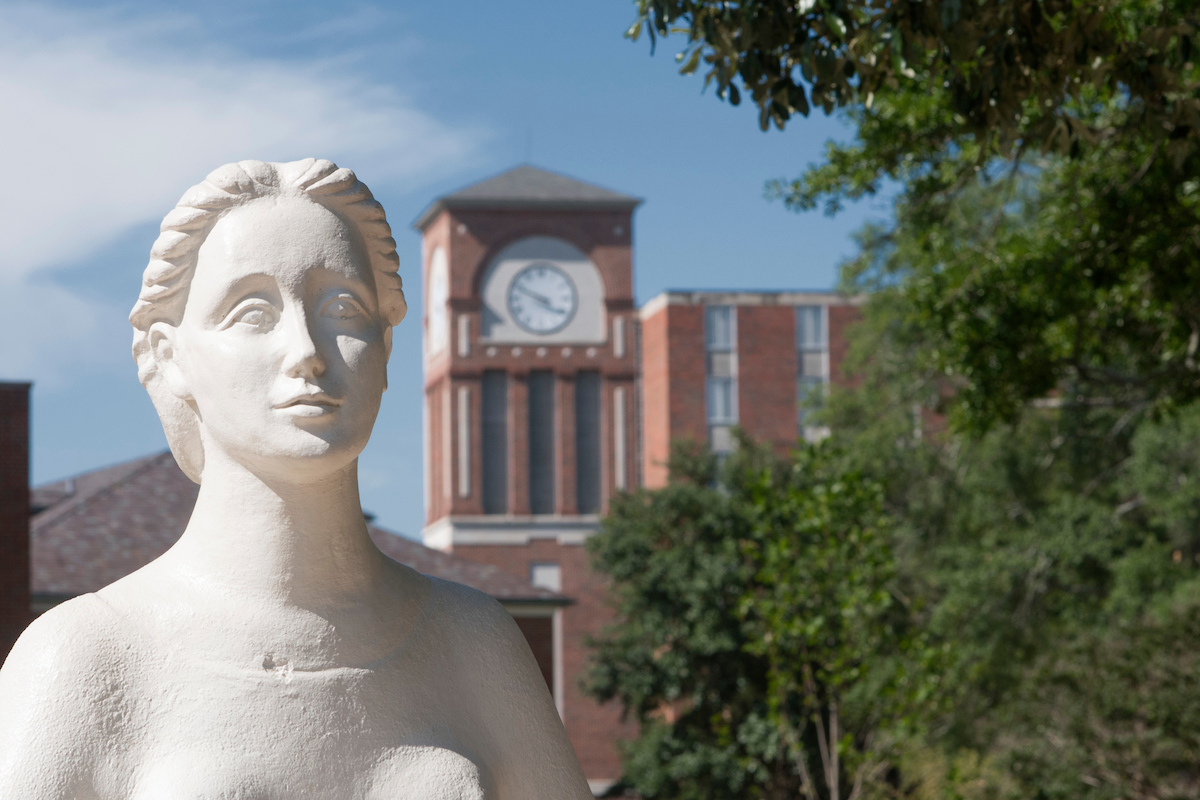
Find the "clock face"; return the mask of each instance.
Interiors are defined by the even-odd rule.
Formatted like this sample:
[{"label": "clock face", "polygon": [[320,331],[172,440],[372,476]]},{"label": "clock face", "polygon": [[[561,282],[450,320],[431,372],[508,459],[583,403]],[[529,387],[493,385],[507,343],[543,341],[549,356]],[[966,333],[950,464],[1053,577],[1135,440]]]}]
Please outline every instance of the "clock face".
[{"label": "clock face", "polygon": [[529,332],[540,334],[548,334],[562,329],[573,317],[577,304],[577,293],[571,279],[560,269],[548,263],[535,263],[525,268],[515,276],[508,290],[508,307],[516,323]]}]

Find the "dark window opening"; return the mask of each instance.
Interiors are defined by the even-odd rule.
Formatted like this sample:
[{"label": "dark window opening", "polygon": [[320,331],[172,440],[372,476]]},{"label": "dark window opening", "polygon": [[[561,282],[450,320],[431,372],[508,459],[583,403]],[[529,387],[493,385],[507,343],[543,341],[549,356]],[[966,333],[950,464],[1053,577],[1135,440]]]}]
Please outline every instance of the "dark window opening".
[{"label": "dark window opening", "polygon": [[507,512],[508,479],[507,471],[507,374],[501,371],[489,370],[484,372],[482,383],[482,496],[484,512],[490,514],[502,514]]},{"label": "dark window opening", "polygon": [[555,381],[553,373],[548,371],[532,371],[528,377],[529,445],[529,474],[530,508],[532,514],[552,514],[555,510],[555,479],[554,458],[555,406],[554,397]]}]

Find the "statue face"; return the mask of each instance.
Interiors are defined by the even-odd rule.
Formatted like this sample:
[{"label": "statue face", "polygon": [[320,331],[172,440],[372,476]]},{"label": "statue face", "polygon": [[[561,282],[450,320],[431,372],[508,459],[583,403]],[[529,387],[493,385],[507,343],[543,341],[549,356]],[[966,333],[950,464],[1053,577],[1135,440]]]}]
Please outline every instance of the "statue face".
[{"label": "statue face", "polygon": [[306,199],[273,196],[233,210],[217,222],[200,249],[182,322],[157,349],[173,391],[191,405],[198,417],[208,465],[216,449],[251,468],[286,477],[315,477],[351,463],[366,445],[386,384],[387,342],[379,310],[372,269],[355,233],[332,212]]}]

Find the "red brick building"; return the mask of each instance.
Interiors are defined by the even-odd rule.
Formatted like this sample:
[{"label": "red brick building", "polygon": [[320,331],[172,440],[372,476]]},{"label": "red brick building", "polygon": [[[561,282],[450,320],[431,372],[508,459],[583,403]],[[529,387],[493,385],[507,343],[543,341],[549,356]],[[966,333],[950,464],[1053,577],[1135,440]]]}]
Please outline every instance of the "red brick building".
[{"label": "red brick building", "polygon": [[30,598],[29,526],[30,503],[29,498],[29,402],[30,384],[21,382],[0,382],[0,662],[5,657],[18,636],[31,619]]},{"label": "red brick building", "polygon": [[841,368],[847,350],[846,329],[861,316],[856,301],[830,292],[671,292],[654,297],[640,309],[642,351],[643,467],[646,487],[664,485],[671,442],[682,438],[709,443],[718,454],[732,447],[732,428],[738,425],[755,440],[772,442],[783,450],[800,438],[820,438],[826,431],[804,421],[809,412],[820,404],[827,383],[844,381]]},{"label": "red brick building", "polygon": [[800,435],[821,435],[802,419],[838,368],[844,349],[844,327],[858,314],[852,303],[831,293],[669,292],[636,310],[633,297],[632,216],[637,199],[524,165],[436,200],[414,223],[423,235],[425,402],[426,545],[503,569],[515,577],[564,594],[576,602],[554,612],[554,697],[593,790],[600,793],[621,776],[615,741],[635,734],[613,706],[599,707],[578,689],[588,654],[583,642],[609,619],[604,582],[588,568],[583,542],[595,532],[614,492],[664,483],[670,441],[684,437],[710,442],[718,452],[729,449],[733,425],[786,448]]},{"label": "red brick building", "polygon": [[601,791],[621,775],[614,740],[633,734],[614,707],[599,707],[581,693],[578,683],[586,655],[583,640],[607,619],[603,584],[588,568],[582,542],[595,531],[613,493],[639,485],[637,317],[633,302],[631,224],[639,200],[529,167],[522,167],[437,200],[414,224],[422,232],[425,303],[426,545],[500,567],[515,577],[568,595],[575,603],[554,613],[554,698],[593,789]]}]

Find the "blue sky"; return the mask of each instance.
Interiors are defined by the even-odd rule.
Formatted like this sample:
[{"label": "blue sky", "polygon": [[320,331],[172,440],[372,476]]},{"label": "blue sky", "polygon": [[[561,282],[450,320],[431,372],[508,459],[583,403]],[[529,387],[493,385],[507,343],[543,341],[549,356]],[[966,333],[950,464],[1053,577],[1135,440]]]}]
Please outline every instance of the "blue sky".
[{"label": "blue sky", "polygon": [[825,141],[848,135],[839,122],[817,115],[780,132],[760,133],[753,108],[732,108],[701,92],[702,78],[677,76],[670,39],[652,57],[646,39],[634,44],[621,37],[635,16],[631,0],[423,3],[213,2],[200,3],[0,3],[0,130],[8,151],[0,236],[0,380],[33,380],[33,479],[36,484],[164,449],[166,441],[129,355],[129,313],[159,220],[187,188],[221,163],[247,158],[280,161],[315,155],[354,169],[383,203],[395,230],[411,313],[397,330],[387,396],[371,443],[360,461],[364,507],[391,529],[417,536],[422,522],[419,238],[410,224],[430,199],[525,161],[646,199],[635,218],[635,286],[639,304],[668,288],[830,288],[838,262],[855,251],[848,235],[865,221],[888,213],[880,202],[860,204],[832,220],[818,213],[795,215],[762,198],[767,178],[794,176],[821,156]]}]

